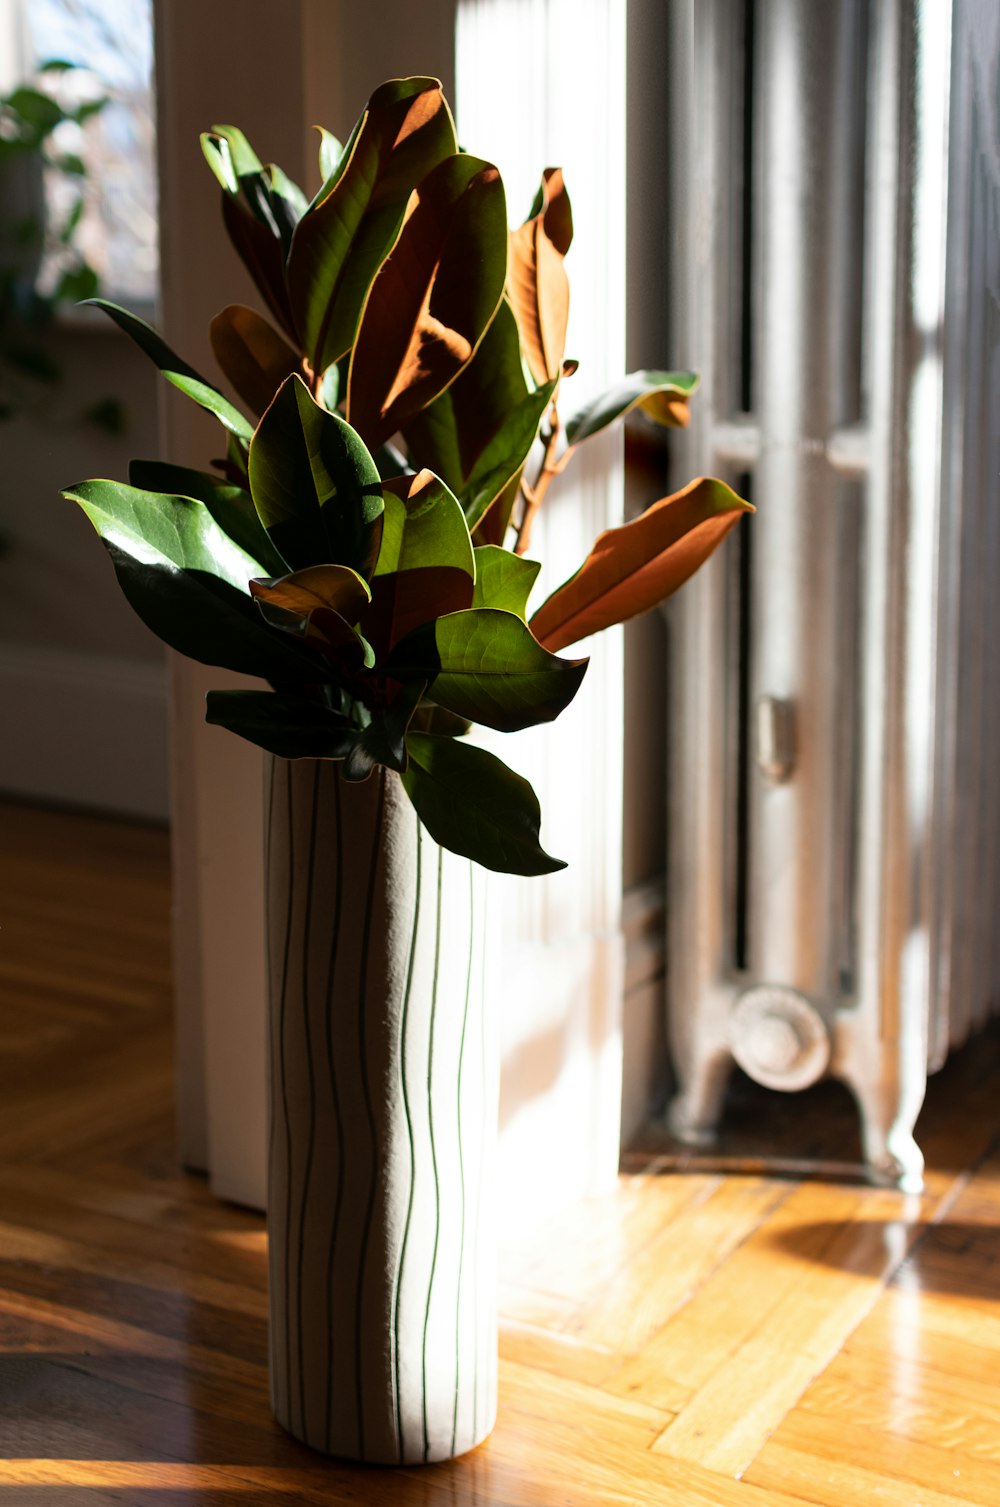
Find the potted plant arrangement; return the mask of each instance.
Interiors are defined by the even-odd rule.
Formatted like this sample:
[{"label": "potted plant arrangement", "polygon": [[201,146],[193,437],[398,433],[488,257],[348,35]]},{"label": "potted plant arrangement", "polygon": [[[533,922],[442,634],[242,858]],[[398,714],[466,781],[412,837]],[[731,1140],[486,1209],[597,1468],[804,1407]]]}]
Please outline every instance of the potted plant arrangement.
[{"label": "potted plant arrangement", "polygon": [[238,129],[221,125],[203,137],[204,152],[221,185],[224,224],[269,313],[230,305],[211,324],[212,349],[242,408],[171,351],[154,330],[120,308],[103,306],[174,384],[220,420],[227,448],[212,472],[136,460],[127,484],[97,479],[67,489],[103,537],[125,594],[148,626],[179,653],[260,677],[269,688],[209,693],[207,718],[260,746],[270,757],[266,786],[271,1095],[269,1222],[272,1399],[279,1422],[310,1445],[332,1454],[385,1463],[448,1459],[485,1438],[495,1418],[496,1349],[488,1213],[493,1075],[474,942],[483,922],[473,875],[476,866],[533,876],[563,867],[541,847],[539,803],[527,782],[466,736],[474,723],[509,732],[556,718],[578,691],[587,663],[557,651],[655,605],[683,583],[749,508],[719,481],[700,479],[598,539],[577,572],[529,614],[528,599],[540,566],[528,556],[532,525],[549,487],[581,443],[637,406],[659,424],[685,424],[692,373],[638,372],[564,423],[560,417],[569,293],[564,261],[572,236],[571,205],[559,170],[548,169],[526,221],[511,233],[498,169],[458,148],[452,117],[436,79],[390,80],[375,91],[345,146],[320,131],[321,188],[310,202],[276,165],[263,165]]}]

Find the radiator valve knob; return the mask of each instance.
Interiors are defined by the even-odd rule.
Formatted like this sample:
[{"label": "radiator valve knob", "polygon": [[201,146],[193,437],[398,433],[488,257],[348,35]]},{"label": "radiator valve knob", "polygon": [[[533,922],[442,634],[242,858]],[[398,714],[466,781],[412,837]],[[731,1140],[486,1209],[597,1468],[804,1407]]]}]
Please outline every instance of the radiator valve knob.
[{"label": "radiator valve knob", "polygon": [[830,1057],[830,1039],[827,1027],[820,1013],[806,996],[785,986],[761,985],[746,990],[735,1003],[730,1022],[730,1046],[734,1059],[751,1078],[764,1086],[787,1091],[799,1091],[818,1081],[826,1072]]}]

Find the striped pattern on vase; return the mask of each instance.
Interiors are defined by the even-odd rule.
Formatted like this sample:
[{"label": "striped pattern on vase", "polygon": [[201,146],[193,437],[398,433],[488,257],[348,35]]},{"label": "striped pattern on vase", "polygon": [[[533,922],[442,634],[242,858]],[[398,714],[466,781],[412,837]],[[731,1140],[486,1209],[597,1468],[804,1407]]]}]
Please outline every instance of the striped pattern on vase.
[{"label": "striped pattern on vase", "polygon": [[348,783],[332,762],[271,760],[265,781],[270,1013],[269,1270],[271,1401],[279,1423],[305,1443],[329,1454],[375,1463],[428,1463],[461,1454],[488,1436],[495,1420],[497,1349],[492,1169],[496,1132],[496,1059],[483,1011],[483,912],[480,870],[438,847],[421,827],[396,775],[380,768],[363,784]]}]

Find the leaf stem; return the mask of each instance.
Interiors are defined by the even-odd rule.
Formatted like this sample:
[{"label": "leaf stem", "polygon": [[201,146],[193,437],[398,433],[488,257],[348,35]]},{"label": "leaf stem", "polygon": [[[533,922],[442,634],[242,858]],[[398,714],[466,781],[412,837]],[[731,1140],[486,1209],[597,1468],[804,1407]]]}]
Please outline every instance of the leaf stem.
[{"label": "leaf stem", "polygon": [[555,453],[562,430],[561,423],[555,401],[549,411],[550,428],[542,435],[544,450],[541,464],[533,486],[523,481],[520,487],[526,503],[518,529],[514,552],[519,556],[524,555],[529,547],[533,524],[552,479],[563,471],[573,451],[571,445],[557,461]]}]

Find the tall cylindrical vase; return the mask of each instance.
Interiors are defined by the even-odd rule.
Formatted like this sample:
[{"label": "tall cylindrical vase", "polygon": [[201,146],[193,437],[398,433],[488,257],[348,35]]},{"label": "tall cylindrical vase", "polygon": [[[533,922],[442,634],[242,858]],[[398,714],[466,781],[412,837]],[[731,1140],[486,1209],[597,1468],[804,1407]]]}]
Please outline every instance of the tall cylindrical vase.
[{"label": "tall cylindrical vase", "polygon": [[335,762],[272,760],[265,776],[270,1033],[269,1265],[271,1393],[275,1415],[288,1432],[325,1453],[380,1464],[438,1461],[462,1453],[486,1438],[495,1421],[497,1347],[491,1166],[496,1134],[496,1060],[483,1007],[483,910],[478,869],[439,848],[421,827],[396,775],[380,768],[363,784],[346,782]]}]

